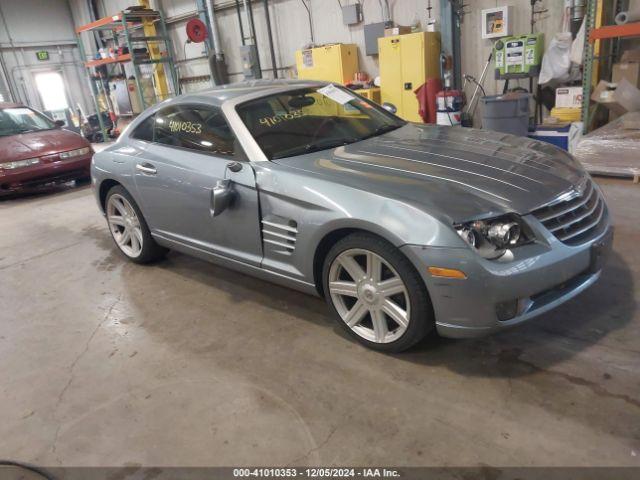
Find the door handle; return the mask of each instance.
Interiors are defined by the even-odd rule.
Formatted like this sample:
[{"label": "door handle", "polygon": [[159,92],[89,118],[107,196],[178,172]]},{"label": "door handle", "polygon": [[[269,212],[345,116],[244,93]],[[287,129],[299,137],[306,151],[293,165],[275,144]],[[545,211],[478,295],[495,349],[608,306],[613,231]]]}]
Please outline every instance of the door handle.
[{"label": "door handle", "polygon": [[156,168],[151,164],[146,162],[142,164],[136,164],[136,170],[137,170],[145,174],[151,175],[155,175],[157,172]]}]

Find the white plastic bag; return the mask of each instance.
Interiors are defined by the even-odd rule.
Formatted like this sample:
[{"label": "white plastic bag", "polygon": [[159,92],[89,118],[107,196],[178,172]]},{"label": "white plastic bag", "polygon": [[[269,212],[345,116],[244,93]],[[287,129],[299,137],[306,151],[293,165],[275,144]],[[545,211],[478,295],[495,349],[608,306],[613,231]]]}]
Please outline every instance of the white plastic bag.
[{"label": "white plastic bag", "polygon": [[550,43],[549,47],[543,56],[539,80],[539,84],[544,85],[552,80],[556,80],[561,82],[569,80],[569,74],[571,63],[570,55],[572,43],[572,36],[570,32],[562,32],[556,34]]},{"label": "white plastic bag", "polygon": [[568,150],[570,154],[574,154],[577,146],[582,138],[583,134],[583,122],[573,122],[570,127],[568,138]]},{"label": "white plastic bag", "polygon": [[583,20],[582,24],[572,44],[570,55],[570,60],[575,64],[581,65],[583,61],[584,46],[585,32],[585,26],[586,20]]}]

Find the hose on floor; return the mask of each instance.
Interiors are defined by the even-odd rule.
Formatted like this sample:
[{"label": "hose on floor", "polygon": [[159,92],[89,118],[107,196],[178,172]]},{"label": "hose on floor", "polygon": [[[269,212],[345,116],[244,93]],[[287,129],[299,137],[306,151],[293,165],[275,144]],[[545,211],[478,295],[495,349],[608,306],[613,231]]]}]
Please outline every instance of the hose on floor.
[{"label": "hose on floor", "polygon": [[47,480],[56,480],[56,478],[42,468],[28,463],[9,460],[0,459],[0,466],[17,467],[34,473],[38,475]]}]

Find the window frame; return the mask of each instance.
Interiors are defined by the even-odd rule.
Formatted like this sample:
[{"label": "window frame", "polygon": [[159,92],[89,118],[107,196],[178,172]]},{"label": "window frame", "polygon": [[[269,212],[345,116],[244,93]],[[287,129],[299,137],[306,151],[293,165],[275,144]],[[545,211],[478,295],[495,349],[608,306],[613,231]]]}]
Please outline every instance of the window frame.
[{"label": "window frame", "polygon": [[[0,109],[0,111],[11,110],[24,109],[29,111],[33,113],[37,117],[43,120],[50,125],[50,127],[34,130],[34,132],[43,131],[48,131],[56,129],[57,127],[52,119],[43,113],[35,109],[25,105],[14,105],[10,106],[7,106]],[[16,135],[15,133],[11,135]]]},{"label": "window frame", "polygon": [[256,157],[253,161],[258,162],[272,162],[277,159],[269,158],[253,135],[249,128],[242,119],[238,110],[247,104],[259,99],[279,95],[285,95],[308,89],[318,89],[329,85],[333,85],[337,88],[347,92],[365,103],[391,120],[402,123],[401,128],[410,123],[397,115],[390,112],[380,105],[350,89],[343,86],[330,82],[309,81],[290,85],[283,87],[276,87],[265,91],[261,90],[255,93],[228,100],[222,105],[222,110],[228,112],[226,116],[228,120],[233,116],[233,122],[229,122],[236,125],[236,129],[239,129],[244,137],[250,139],[250,143],[246,146],[249,151],[253,152]]},{"label": "window frame", "polygon": [[[206,103],[190,102],[188,103],[177,103],[165,106],[156,110],[145,118],[137,125],[129,136],[129,138],[138,141],[163,147],[192,153],[241,162],[249,162],[247,154],[236,133],[228,117],[221,106],[214,105]],[[234,143],[237,147],[232,155],[211,152],[167,144],[156,141],[155,122],[155,118],[164,111],[168,109],[177,107],[182,108],[206,109],[213,110],[217,110],[223,118],[234,138]],[[136,138],[134,135],[136,130],[149,118],[154,118],[153,138],[152,141]]]},{"label": "window frame", "polygon": [[137,124],[128,137],[134,140],[147,143],[155,143],[155,134],[152,126],[152,131],[151,140],[142,139],[135,136],[136,133],[148,119],[155,119],[156,113],[158,112],[154,112],[147,116]]}]

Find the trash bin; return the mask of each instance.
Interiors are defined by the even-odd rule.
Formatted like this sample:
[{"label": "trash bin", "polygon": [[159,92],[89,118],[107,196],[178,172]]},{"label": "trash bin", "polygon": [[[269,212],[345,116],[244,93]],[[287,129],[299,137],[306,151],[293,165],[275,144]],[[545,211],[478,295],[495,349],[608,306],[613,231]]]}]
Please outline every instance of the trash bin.
[{"label": "trash bin", "polygon": [[529,109],[531,94],[519,92],[511,92],[501,95],[485,96],[481,98],[482,106],[482,123],[484,129],[490,130],[522,136],[527,136],[529,125]]}]

